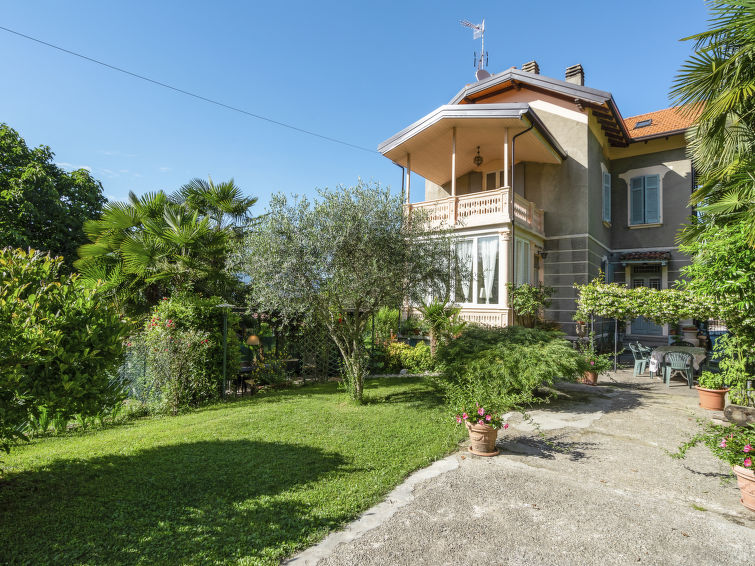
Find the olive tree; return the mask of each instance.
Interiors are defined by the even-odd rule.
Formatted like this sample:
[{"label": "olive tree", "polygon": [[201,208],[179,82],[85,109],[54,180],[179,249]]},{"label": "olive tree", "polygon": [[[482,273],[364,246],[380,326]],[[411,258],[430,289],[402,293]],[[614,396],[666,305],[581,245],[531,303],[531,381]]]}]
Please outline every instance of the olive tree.
[{"label": "olive tree", "polygon": [[273,196],[267,213],[253,232],[246,236],[238,257],[238,270],[250,278],[250,306],[294,320],[310,317],[325,325],[339,350],[344,364],[344,380],[351,396],[359,403],[362,399],[364,378],[369,367],[364,339],[367,322],[383,306],[398,307],[406,300],[416,304],[429,294],[447,297],[454,247],[450,235],[444,231],[431,230],[425,218],[415,214],[406,215],[400,197],[391,195],[389,189],[360,182],[356,186],[319,190],[319,198]]}]

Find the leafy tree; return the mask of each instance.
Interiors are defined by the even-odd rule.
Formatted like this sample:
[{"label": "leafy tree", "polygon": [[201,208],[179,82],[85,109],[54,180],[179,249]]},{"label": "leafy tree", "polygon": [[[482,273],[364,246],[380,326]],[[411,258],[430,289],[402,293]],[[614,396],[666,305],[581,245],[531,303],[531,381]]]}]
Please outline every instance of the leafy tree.
[{"label": "leafy tree", "polygon": [[102,280],[124,312],[142,314],[166,295],[191,291],[207,296],[216,295],[227,297],[238,285],[238,280],[226,270],[227,253],[232,243],[239,237],[237,220],[247,221],[249,209],[257,199],[243,197],[232,181],[216,185],[196,180],[185,186],[172,198],[162,191],[138,197],[131,192],[127,203],[108,203],[99,219],[86,222],[83,229],[92,242],[79,247],[80,258],[75,264],[87,281]]},{"label": "leafy tree", "polygon": [[82,228],[85,221],[99,215],[105,202],[100,182],[91,177],[88,171],[81,169],[68,173],[53,163],[54,153],[46,146],[30,149],[18,133],[5,124],[0,124],[0,247],[33,248],[50,252],[54,255],[62,255],[70,267],[76,257],[76,249],[87,240]]},{"label": "leafy tree", "polygon": [[436,352],[439,340],[446,341],[455,337],[460,334],[466,325],[466,322],[460,319],[461,308],[436,299],[428,303],[422,303],[419,309],[429,327],[430,335],[430,352],[434,359]]},{"label": "leafy tree", "polygon": [[353,398],[361,403],[363,392],[363,380],[368,370],[367,356],[363,338],[368,320],[383,306],[398,307],[406,297],[418,305],[420,296],[434,288],[440,296],[446,296],[452,254],[451,239],[446,234],[429,231],[421,216],[406,217],[400,197],[392,197],[389,190],[360,182],[354,187],[319,191],[320,199],[311,203],[306,197],[288,199],[282,195],[274,195],[269,206],[269,212],[245,240],[241,255],[242,270],[251,277],[250,296],[255,309],[277,313],[291,319],[309,316],[324,324],[338,347],[344,363],[346,384]]},{"label": "leafy tree", "polygon": [[548,287],[541,284],[536,285],[507,283],[509,302],[515,314],[515,319],[517,323],[528,328],[534,328],[541,316],[542,310],[549,307],[551,303],[551,297],[555,291],[552,287]]},{"label": "leafy tree", "polygon": [[7,248],[0,251],[0,349],[3,353],[0,363],[0,448],[7,448],[11,440],[22,436],[24,425],[30,414],[37,418],[41,410],[67,418],[74,414],[90,417],[114,406],[122,399],[122,387],[113,377],[121,358],[124,339],[128,329],[117,311],[98,289],[83,285],[78,275],[61,274],[62,257],[53,258],[35,250],[27,251]]},{"label": "leafy tree", "polygon": [[[670,94],[676,103],[685,106],[685,112],[700,114],[688,135],[690,154],[696,169],[700,174],[701,185],[692,196],[691,205],[700,205],[698,209],[705,217],[706,222],[721,224],[744,222],[748,227],[746,236],[750,244],[755,244],[755,123],[755,2],[751,0],[717,0],[709,2],[711,13],[710,28],[706,31],[684,39],[694,41],[695,54],[682,66]],[[690,225],[683,233],[688,242],[705,230],[704,223],[697,222]]]}]

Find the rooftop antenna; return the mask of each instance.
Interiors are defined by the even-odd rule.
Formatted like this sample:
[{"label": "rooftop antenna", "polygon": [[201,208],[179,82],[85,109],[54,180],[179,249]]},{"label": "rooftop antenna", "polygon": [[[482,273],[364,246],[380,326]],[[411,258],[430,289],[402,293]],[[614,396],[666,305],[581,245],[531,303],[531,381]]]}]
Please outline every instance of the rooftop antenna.
[{"label": "rooftop antenna", "polygon": [[460,20],[460,24],[473,30],[473,39],[481,38],[481,50],[479,58],[475,51],[475,63],[476,71],[475,75],[478,81],[490,77],[490,73],[484,68],[487,64],[488,60],[488,55],[484,48],[485,19],[483,19],[481,24],[474,24],[466,20]]}]

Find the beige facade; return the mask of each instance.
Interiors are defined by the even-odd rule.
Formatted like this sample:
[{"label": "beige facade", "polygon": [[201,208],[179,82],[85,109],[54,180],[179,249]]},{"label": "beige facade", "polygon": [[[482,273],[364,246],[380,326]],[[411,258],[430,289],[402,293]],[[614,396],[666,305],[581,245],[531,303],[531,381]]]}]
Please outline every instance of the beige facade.
[{"label": "beige facade", "polygon": [[[657,279],[633,275],[643,263],[637,260],[622,261],[623,255],[662,250],[671,254],[667,260],[647,259],[645,271],[652,274],[657,263],[660,285],[672,284],[685,260],[676,251],[673,235],[689,212],[686,205],[692,186],[691,166],[685,156],[683,132],[676,131],[636,141],[609,93],[513,69],[465,87],[451,102],[424,117],[378,146],[383,154],[406,170],[407,210],[425,210],[433,223],[453,228],[461,240],[460,258],[468,264],[469,280],[456,281],[454,296],[467,320],[494,325],[507,325],[512,319],[506,294],[506,283],[543,283],[555,288],[553,303],[546,316],[561,323],[567,334],[574,334],[575,283],[585,283],[603,270],[612,278],[638,284]],[[423,188],[425,200],[412,203],[410,198]],[[634,328],[659,333],[657,329],[634,324]],[[416,176],[424,177],[424,187],[416,187]]]}]

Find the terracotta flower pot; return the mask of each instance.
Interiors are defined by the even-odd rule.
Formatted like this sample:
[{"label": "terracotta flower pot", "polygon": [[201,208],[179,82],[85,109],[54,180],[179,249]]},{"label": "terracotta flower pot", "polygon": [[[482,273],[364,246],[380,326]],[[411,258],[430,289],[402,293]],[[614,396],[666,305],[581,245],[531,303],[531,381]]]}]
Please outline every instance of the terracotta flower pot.
[{"label": "terracotta flower pot", "polygon": [[699,406],[704,409],[711,410],[723,411],[725,406],[725,397],[729,389],[709,389],[698,386],[695,386],[698,391],[699,397]]},{"label": "terracotta flower pot", "polygon": [[596,385],[598,380],[598,373],[593,371],[585,371],[581,380],[580,381],[581,383],[591,385]]},{"label": "terracotta flower pot", "polygon": [[755,471],[739,466],[733,466],[733,472],[737,475],[737,480],[741,495],[741,503],[750,510],[755,511]]},{"label": "terracotta flower pot", "polygon": [[496,456],[500,451],[496,448],[497,430],[489,425],[485,424],[481,425],[467,422],[466,425],[468,430],[470,442],[469,451],[475,455],[484,456]]}]

